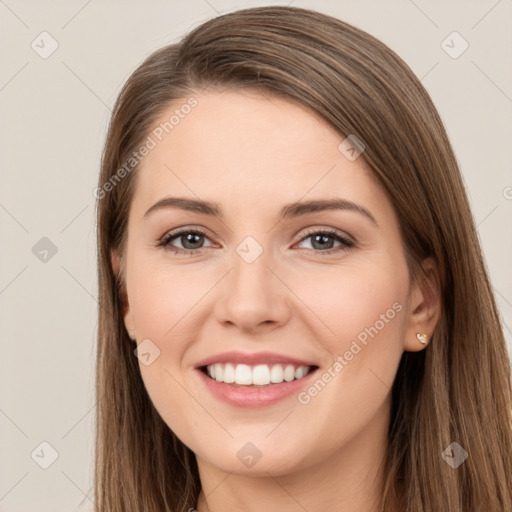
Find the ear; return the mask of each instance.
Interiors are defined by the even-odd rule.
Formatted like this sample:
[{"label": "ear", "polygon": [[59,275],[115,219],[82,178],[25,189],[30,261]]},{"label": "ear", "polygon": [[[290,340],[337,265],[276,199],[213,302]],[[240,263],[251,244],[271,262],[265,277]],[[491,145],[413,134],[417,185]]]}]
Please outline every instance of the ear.
[{"label": "ear", "polygon": [[[417,282],[413,283],[411,288],[407,325],[405,333],[404,351],[420,351],[426,347],[440,318],[442,303],[438,270],[434,258],[430,257],[424,260],[422,264],[423,270],[422,275],[418,277]],[[417,333],[426,335],[427,344],[422,344],[417,337]]]},{"label": "ear", "polygon": [[120,291],[122,300],[124,323],[129,336],[132,340],[136,341],[136,330],[128,299],[125,280],[126,276],[123,277],[121,268],[125,267],[121,263],[117,250],[112,250],[111,257],[112,268],[120,287]]}]

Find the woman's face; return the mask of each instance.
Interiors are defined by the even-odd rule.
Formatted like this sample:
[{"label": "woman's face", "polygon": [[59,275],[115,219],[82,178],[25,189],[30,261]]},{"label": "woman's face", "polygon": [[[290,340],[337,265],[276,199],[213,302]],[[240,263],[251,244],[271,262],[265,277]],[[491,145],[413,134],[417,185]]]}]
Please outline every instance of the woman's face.
[{"label": "woman's face", "polygon": [[[356,146],[351,145],[332,128],[308,109],[291,102],[253,92],[211,91],[194,95],[195,101],[175,101],[156,122],[139,169],[129,219],[126,264],[127,301],[124,324],[137,338],[140,371],[152,402],[171,430],[196,453],[200,466],[253,475],[282,475],[332,461],[351,460],[356,468],[382,454],[389,417],[390,391],[403,351],[423,348],[415,336],[424,329],[415,312],[422,299],[419,291],[411,287],[398,222],[387,196],[373,178]],[[339,201],[336,208],[303,205],[317,201]],[[159,203],[167,197],[187,199],[181,208],[178,202]],[[303,378],[299,366],[307,366],[309,371]],[[218,361],[215,367],[202,368],[210,361]]]}]

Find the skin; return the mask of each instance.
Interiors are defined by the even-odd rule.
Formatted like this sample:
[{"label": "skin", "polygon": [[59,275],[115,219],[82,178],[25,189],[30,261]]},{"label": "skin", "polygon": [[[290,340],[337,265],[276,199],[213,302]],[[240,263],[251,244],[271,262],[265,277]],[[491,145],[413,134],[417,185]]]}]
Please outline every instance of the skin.
[{"label": "skin", "polygon": [[[398,219],[387,196],[374,179],[362,156],[351,162],[337,149],[343,138],[322,119],[301,105],[257,92],[220,90],[194,94],[199,104],[142,160],[129,216],[127,251],[125,255],[125,326],[139,344],[148,337],[161,353],[149,366],[138,363],[147,391],[164,421],[197,456],[202,488],[197,511],[329,511],[374,512],[389,421],[390,391],[403,350],[416,351],[425,348],[416,338],[416,333],[432,333],[439,316],[439,296],[435,282],[435,269],[430,259],[423,262],[428,276],[417,286],[408,274]],[[219,401],[206,390],[193,368],[200,359],[231,349],[246,352],[272,351],[315,362],[324,373],[367,326],[372,326],[397,302],[403,307],[308,404],[300,404],[295,395],[273,405],[255,409],[241,409]],[[278,210],[291,201],[342,198],[361,205],[375,217],[378,227],[362,214],[347,210],[330,210],[279,221]],[[213,201],[221,206],[224,218],[170,208],[158,210],[144,217],[145,212],[160,199],[169,195]],[[180,228],[203,228],[208,236],[187,246],[186,237],[175,238],[171,245],[196,252],[184,256],[156,245],[165,235]],[[347,250],[334,238],[327,238],[328,246],[315,245],[315,236],[304,237],[304,228],[334,229],[355,243]],[[248,235],[255,239],[264,252],[250,265],[235,250]],[[236,455],[250,441],[263,455],[253,467],[246,467]],[[187,98],[173,103],[155,124],[165,121]],[[115,271],[120,269],[118,255],[111,255]],[[326,255],[321,252],[331,248],[342,250]]]}]

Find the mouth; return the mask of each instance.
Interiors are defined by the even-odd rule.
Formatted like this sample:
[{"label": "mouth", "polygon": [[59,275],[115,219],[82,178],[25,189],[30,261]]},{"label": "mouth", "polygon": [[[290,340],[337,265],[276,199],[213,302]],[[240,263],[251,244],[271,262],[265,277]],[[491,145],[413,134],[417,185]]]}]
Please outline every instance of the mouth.
[{"label": "mouth", "polygon": [[229,384],[235,387],[263,387],[272,386],[295,381],[302,379],[318,368],[318,366],[312,365],[280,364],[259,364],[255,365],[243,364],[239,364],[226,362],[202,366],[198,368],[206,377],[219,383]]}]

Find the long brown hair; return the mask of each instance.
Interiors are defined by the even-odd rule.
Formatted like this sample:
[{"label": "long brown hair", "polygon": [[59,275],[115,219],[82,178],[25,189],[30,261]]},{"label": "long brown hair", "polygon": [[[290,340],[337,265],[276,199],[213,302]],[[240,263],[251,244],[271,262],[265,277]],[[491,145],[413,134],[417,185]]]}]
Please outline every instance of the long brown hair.
[{"label": "long brown hair", "polygon": [[[457,161],[438,113],[425,89],[409,68],[392,50],[369,34],[335,18],[306,9],[276,6],[246,9],[217,17],[200,25],[179,42],[155,51],[130,76],[116,101],[105,145],[97,193],[99,313],[96,386],[97,399],[96,448],[94,491],[96,512],[184,512],[196,506],[200,485],[195,456],[166,425],[153,406],[142,381],[137,360],[123,322],[124,266],[116,273],[110,260],[113,249],[124,257],[128,214],[135,186],[138,166],[126,169],[125,164],[146,139],[156,119],[175,100],[183,101],[205,88],[254,89],[302,103],[323,118],[343,136],[355,133],[367,146],[362,156],[387,192],[397,214],[412,278],[421,278],[420,261],[431,255],[438,265],[443,312],[429,344],[423,351],[403,353],[392,390],[392,408],[381,510],[388,511],[396,498],[401,512],[512,512],[512,441],[510,361],[497,309]],[[468,452],[468,458],[454,470],[440,454],[455,441]]]}]

